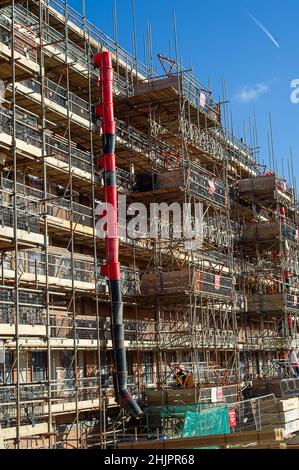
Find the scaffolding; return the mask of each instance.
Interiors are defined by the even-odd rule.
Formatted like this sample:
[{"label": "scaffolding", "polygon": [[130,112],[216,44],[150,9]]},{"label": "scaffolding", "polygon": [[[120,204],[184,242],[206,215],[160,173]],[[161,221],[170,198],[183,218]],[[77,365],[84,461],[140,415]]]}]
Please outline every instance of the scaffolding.
[{"label": "scaffolding", "polygon": [[[101,273],[105,252],[105,242],[97,235],[97,206],[104,199],[103,176],[98,170],[96,160],[102,144],[95,108],[99,100],[98,73],[93,66],[93,56],[100,51],[111,51],[114,70],[114,95],[116,119],[117,186],[128,204],[142,202],[148,209],[152,203],[200,204],[202,209],[202,232],[199,244],[182,237],[175,239],[170,236],[176,228],[172,215],[169,220],[170,235],[164,238],[160,218],[156,218],[157,237],[141,236],[133,239],[124,231],[120,236],[121,287],[124,305],[124,339],[127,352],[129,390],[141,406],[189,405],[189,412],[201,402],[215,406],[235,403],[243,413],[242,388],[255,377],[275,375],[274,360],[298,343],[298,235],[295,190],[275,173],[267,176],[257,161],[255,150],[226,129],[227,110],[213,99],[213,93],[180,65],[178,57],[170,60],[159,54],[160,70],[144,64],[97,28],[69,5],[68,0],[0,0],[0,78],[5,84],[5,96],[0,108],[0,346],[4,352],[0,370],[0,437],[7,447],[70,448],[88,447],[96,442],[102,448],[115,445],[121,437],[146,433],[146,419],[127,421],[114,398],[114,367],[107,281]],[[179,387],[173,375],[173,367],[186,369],[192,375],[193,387]],[[192,208],[189,222],[196,222],[196,214]]]}]

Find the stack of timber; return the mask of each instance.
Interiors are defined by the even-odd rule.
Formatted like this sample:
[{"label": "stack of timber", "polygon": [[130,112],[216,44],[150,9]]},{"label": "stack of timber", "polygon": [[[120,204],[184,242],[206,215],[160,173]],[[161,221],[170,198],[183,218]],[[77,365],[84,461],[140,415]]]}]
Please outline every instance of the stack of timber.
[{"label": "stack of timber", "polygon": [[277,191],[287,199],[291,202],[293,202],[293,195],[291,192],[287,192],[287,188],[285,186],[283,182],[279,181],[275,175],[270,176],[260,176],[250,179],[244,179],[238,182],[238,186],[239,194],[243,199],[250,200],[254,200],[261,203],[265,204],[273,202],[275,198]]},{"label": "stack of timber", "polygon": [[270,241],[274,240],[280,236],[280,227],[278,222],[274,222],[272,223],[261,223],[249,225],[245,226],[243,230],[242,241],[245,242],[256,242],[254,241],[261,242]]},{"label": "stack of timber", "polygon": [[252,243],[259,242],[264,244],[269,243],[273,244],[276,240],[278,243],[280,235],[281,237],[297,244],[298,240],[298,229],[294,224],[290,223],[282,223],[281,225],[279,221],[275,221],[273,222],[262,222],[254,224],[249,224],[244,227],[242,237],[241,239],[243,243]]},{"label": "stack of timber", "polygon": [[232,288],[232,279],[226,276],[206,271],[201,271],[195,270],[192,272],[187,269],[183,269],[178,271],[171,271],[145,274],[142,279],[141,291],[143,295],[172,294],[183,294],[191,291],[196,292],[203,292],[223,296],[230,296]]},{"label": "stack of timber", "polygon": [[277,400],[276,403],[273,401],[260,402],[261,418],[261,426],[262,430],[273,429],[278,427],[285,430],[287,434],[290,434],[299,431],[299,397],[295,397],[293,398]]},{"label": "stack of timber", "polygon": [[279,314],[284,310],[286,303],[286,296],[282,293],[274,293],[272,294],[255,294],[247,296],[247,311],[250,313],[265,313],[274,314],[278,312]]},{"label": "stack of timber", "polygon": [[198,437],[173,439],[160,441],[161,440],[149,441],[132,441],[118,444],[116,448],[125,449],[187,449],[212,446],[216,445],[221,446],[227,446],[236,445],[240,446],[248,444],[262,443],[266,444],[284,440],[285,432],[281,429],[273,429],[257,432],[244,432],[229,434],[215,435]]},{"label": "stack of timber", "polygon": [[142,279],[142,294],[147,295],[155,295],[158,293],[165,294],[184,293],[188,291],[190,287],[194,290],[200,290],[202,284],[201,273],[199,272],[195,272],[193,278],[193,283],[191,273],[186,268],[185,270],[145,274]]}]

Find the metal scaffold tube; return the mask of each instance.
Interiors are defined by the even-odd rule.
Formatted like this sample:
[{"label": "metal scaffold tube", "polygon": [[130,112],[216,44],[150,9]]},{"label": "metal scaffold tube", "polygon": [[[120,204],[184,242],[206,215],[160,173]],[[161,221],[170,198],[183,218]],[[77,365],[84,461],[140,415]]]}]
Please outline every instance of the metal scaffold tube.
[{"label": "metal scaffold tube", "polygon": [[113,233],[106,232],[106,263],[102,269],[102,273],[109,278],[110,302],[111,324],[111,333],[113,345],[116,378],[115,383],[115,396],[121,407],[127,410],[132,416],[137,417],[142,416],[142,411],[136,402],[132,397],[127,387],[127,366],[126,353],[124,341],[123,305],[122,300],[119,255],[118,225],[117,216],[117,191],[115,157],[115,126],[113,102],[113,79],[112,56],[110,52],[102,52],[94,55],[94,63],[100,71],[99,83],[101,102],[96,108],[96,114],[101,120],[101,124],[103,135],[103,155],[98,159],[97,164],[98,168],[103,171],[104,179],[104,191],[105,203],[110,205],[112,209],[110,216],[113,219],[109,221],[113,229]]}]

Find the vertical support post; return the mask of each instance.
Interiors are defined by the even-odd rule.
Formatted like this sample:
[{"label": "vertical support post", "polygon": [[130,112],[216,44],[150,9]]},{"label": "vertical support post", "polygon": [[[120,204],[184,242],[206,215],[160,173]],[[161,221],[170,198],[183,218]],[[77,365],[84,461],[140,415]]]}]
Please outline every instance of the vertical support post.
[{"label": "vertical support post", "polygon": [[20,397],[20,355],[19,332],[19,285],[18,262],[19,255],[18,250],[19,250],[18,243],[18,218],[17,195],[17,161],[16,138],[16,74],[15,51],[15,1],[12,0],[12,17],[11,30],[12,34],[11,49],[11,62],[12,84],[12,145],[13,167],[13,199],[14,209],[13,213],[14,221],[13,225],[14,227],[14,237],[15,263],[15,331],[16,353],[16,432],[16,448],[19,448],[20,444],[20,428],[21,420]]},{"label": "vertical support post", "polygon": [[[49,274],[48,243],[48,231],[47,208],[47,167],[45,158],[46,154],[46,150],[45,131],[46,127],[45,104],[45,88],[44,65],[43,36],[44,6],[42,1],[40,2],[39,11],[39,30],[40,52],[40,81],[41,85],[40,89],[41,99],[41,116],[42,138],[42,164],[43,182],[44,204],[43,210],[44,222],[44,241],[45,263],[45,296],[46,318],[47,357],[47,378],[48,400],[48,430],[49,436],[52,432],[52,421],[51,398],[51,377],[52,379],[51,363],[50,326],[50,322],[49,305],[50,301],[49,296]],[[51,437],[49,437],[49,448],[51,448]]]},{"label": "vertical support post", "polygon": [[71,237],[70,241],[71,253],[71,282],[72,280],[71,293],[72,316],[73,324],[73,347],[74,380],[76,411],[76,439],[77,447],[79,447],[79,410],[78,406],[79,394],[79,390],[80,378],[78,381],[78,356],[77,339],[76,316],[76,300],[75,277],[74,240],[74,218],[73,181],[72,158],[71,112],[70,105],[71,101],[68,56],[69,43],[68,26],[69,7],[68,0],[65,0],[65,9],[64,16],[65,22],[64,26],[65,30],[65,56],[66,78],[67,100],[68,105],[67,108],[67,130],[68,150],[69,172],[70,211],[70,227]]}]

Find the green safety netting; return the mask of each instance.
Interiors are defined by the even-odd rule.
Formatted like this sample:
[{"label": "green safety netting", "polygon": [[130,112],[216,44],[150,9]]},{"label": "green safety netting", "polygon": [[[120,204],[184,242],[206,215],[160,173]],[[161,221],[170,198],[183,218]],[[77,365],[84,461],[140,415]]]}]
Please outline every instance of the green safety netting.
[{"label": "green safety netting", "polygon": [[[192,431],[192,416],[202,416],[201,425],[202,432],[208,431],[206,435],[229,432],[229,426],[221,425],[219,424],[225,422],[225,412],[217,413],[217,410],[221,410],[225,409],[227,414],[226,419],[228,424],[228,413],[227,408],[222,405],[207,403],[203,403],[199,404],[166,405],[162,406],[151,406],[147,408],[145,412],[147,420],[147,427],[149,435],[158,431],[160,435],[164,435],[169,438],[178,437],[189,437],[188,433]],[[214,421],[218,422],[219,430],[217,433],[217,429],[213,423]],[[195,426],[194,433],[198,432],[198,427]],[[191,434],[189,435],[200,436],[205,434]],[[208,412],[210,410],[210,414],[204,414]],[[193,421],[197,421],[195,417]]]},{"label": "green safety netting", "polygon": [[[182,437],[196,437],[221,434],[226,434],[230,433],[229,419],[227,406],[223,407],[215,407],[212,409],[208,409],[198,412],[189,411],[186,413],[183,430],[182,431]],[[216,445],[209,448],[218,448]]]}]

